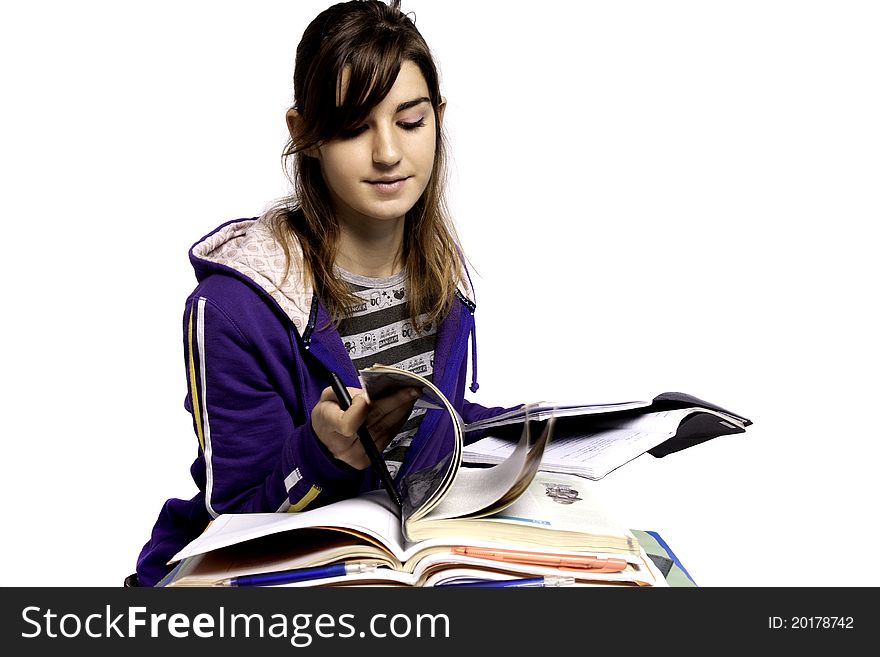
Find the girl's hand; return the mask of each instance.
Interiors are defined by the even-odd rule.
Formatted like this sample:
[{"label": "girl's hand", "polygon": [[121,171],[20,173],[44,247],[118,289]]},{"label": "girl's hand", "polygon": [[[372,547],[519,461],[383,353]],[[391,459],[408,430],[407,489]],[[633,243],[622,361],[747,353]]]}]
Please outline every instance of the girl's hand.
[{"label": "girl's hand", "polygon": [[361,471],[371,465],[357,434],[357,430],[364,422],[380,453],[384,450],[406,421],[420,392],[417,388],[408,387],[368,404],[362,389],[348,388],[352,401],[350,407],[345,411],[340,407],[332,388],[328,387],[323,390],[319,401],[313,409],[311,415],[312,427],[319,439],[334,457]]}]

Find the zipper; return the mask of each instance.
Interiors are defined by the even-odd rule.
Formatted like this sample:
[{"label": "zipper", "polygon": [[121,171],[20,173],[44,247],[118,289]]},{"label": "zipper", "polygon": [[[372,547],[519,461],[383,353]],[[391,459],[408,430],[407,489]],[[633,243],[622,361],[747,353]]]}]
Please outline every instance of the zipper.
[{"label": "zipper", "polygon": [[476,304],[469,299],[465,296],[463,294],[460,290],[456,289],[455,295],[461,300],[471,313],[473,315],[475,311]]},{"label": "zipper", "polygon": [[[401,479],[412,472],[412,464],[417,462],[427,445],[429,441],[423,441],[418,450],[413,456],[409,463],[409,467],[405,473],[402,468],[397,477]],[[419,428],[414,438],[424,431],[430,433],[434,431],[438,420],[426,416]],[[462,345],[457,348],[454,354],[455,358],[447,362],[458,363],[464,355],[467,347],[467,339],[465,339]],[[471,317],[473,317],[473,309],[475,305],[469,302],[463,296],[459,296],[471,312]],[[437,386],[442,390],[449,389],[451,386]],[[457,376],[457,367],[454,372],[453,376]],[[425,422],[430,418],[433,422]],[[454,370],[448,368],[447,372]],[[454,378],[452,389],[454,390]],[[443,412],[447,412],[444,407]]]},{"label": "zipper", "polygon": [[318,298],[316,293],[313,293],[309,318],[306,329],[303,336],[304,349],[309,350],[311,338],[315,327],[317,316]]},{"label": "zipper", "polygon": [[[469,387],[472,393],[477,393],[479,386],[477,379],[477,355],[476,338],[475,321],[473,321],[470,333],[472,372],[471,383]],[[475,313],[476,304],[463,295],[460,290],[456,289],[456,295],[468,309],[473,317]]]}]

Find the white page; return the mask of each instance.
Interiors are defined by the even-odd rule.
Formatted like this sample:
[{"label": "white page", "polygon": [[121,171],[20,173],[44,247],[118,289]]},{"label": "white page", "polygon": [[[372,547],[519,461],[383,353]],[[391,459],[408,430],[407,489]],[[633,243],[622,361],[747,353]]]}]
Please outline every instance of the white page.
[{"label": "white page", "polygon": [[523,429],[520,439],[509,453],[509,457],[492,468],[472,468],[462,467],[456,472],[454,480],[444,497],[426,516],[432,519],[436,519],[467,516],[482,510],[501,499],[523,476],[529,450],[529,427],[527,422]]},{"label": "white page", "polygon": [[505,510],[484,520],[485,522],[517,524],[527,526],[539,526],[551,530],[620,538],[631,544],[638,543],[632,532],[610,514],[598,489],[593,485],[575,476],[542,471],[538,473],[527,491]]},{"label": "white page", "polygon": [[[649,413],[617,421],[613,427],[603,428],[573,436],[555,436],[545,451],[541,469],[550,471],[574,473],[592,479],[600,479],[611,471],[664,442],[675,435],[682,420],[694,412],[712,412],[701,408],[685,408]],[[466,462],[500,462],[513,452],[513,445],[508,441],[490,436],[465,447],[463,457]]]},{"label": "white page", "polygon": [[331,505],[295,513],[272,513],[224,514],[215,519],[202,534],[174,556],[172,561],[178,561],[187,557],[272,534],[300,528],[322,527],[327,528],[341,527],[351,529],[373,537],[400,559],[405,545],[401,530],[399,513],[384,491],[373,491],[362,496],[341,501]]},{"label": "white page", "polygon": [[512,456],[498,465],[488,468],[474,468],[460,467],[452,484],[444,497],[434,509],[415,520],[408,519],[404,527],[404,536],[408,539],[419,533],[418,528],[422,523],[446,519],[466,520],[494,514],[510,505],[526,490],[539,470],[544,451],[552,433],[555,421],[551,419],[533,445],[529,446],[530,439],[529,422],[524,425],[520,440]]}]

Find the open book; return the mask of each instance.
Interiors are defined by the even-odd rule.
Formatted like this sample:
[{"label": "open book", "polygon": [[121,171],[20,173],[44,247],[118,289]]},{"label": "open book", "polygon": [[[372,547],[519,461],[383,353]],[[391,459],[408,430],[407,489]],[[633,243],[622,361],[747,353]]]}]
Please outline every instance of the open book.
[{"label": "open book", "polygon": [[[523,576],[560,575],[552,560],[613,559],[620,568],[607,571],[591,567],[562,573],[582,584],[605,582],[634,585],[655,585],[657,580],[632,532],[606,518],[582,482],[538,472],[555,423],[552,412],[542,419],[540,435],[532,441],[532,422],[527,408],[515,429],[520,435],[509,455],[494,467],[462,467],[465,428],[463,420],[442,393],[427,379],[400,369],[378,365],[360,372],[363,388],[373,401],[406,386],[422,390],[416,406],[440,411],[434,432],[452,432],[452,450],[433,467],[407,475],[398,483],[403,506],[398,509],[383,490],[302,512],[289,514],[233,514],[216,517],[205,532],[172,559],[180,563],[162,584],[174,586],[215,584],[236,576],[344,562],[376,565],[375,571],[321,579],[306,585],[396,584],[407,586],[435,586],[453,579],[510,579]],[[500,549],[529,554],[541,564],[486,557],[486,552]],[[483,548],[482,557],[462,552]]]},{"label": "open book", "polygon": [[[451,432],[451,451],[431,468],[407,474],[399,483],[402,505],[399,509],[383,490],[298,513],[221,515],[204,532],[171,560],[179,564],[162,583],[169,586],[210,585],[241,575],[346,562],[376,566],[374,571],[320,579],[303,585],[396,584],[406,586],[436,586],[457,579],[509,579],[526,575],[564,575],[580,584],[657,585],[659,580],[632,532],[604,516],[589,482],[577,476],[544,471],[548,447],[557,444],[556,427],[582,436],[586,426],[593,432],[624,427],[628,431],[653,414],[665,412],[673,437],[665,435],[647,442],[619,440],[635,444],[625,453],[612,451],[608,467],[617,467],[647,449],[667,453],[682,448],[674,440],[701,440],[723,433],[742,431],[748,420],[686,395],[667,393],[650,402],[573,406],[529,405],[467,427],[448,399],[426,378],[392,367],[377,365],[359,372],[363,386],[372,401],[407,386],[422,390],[415,406],[435,410],[432,439],[445,440]],[[494,465],[468,466],[463,460],[466,433],[479,430],[502,431],[513,435]],[[546,565],[554,561],[569,563],[594,557],[622,566],[611,571]],[[691,437],[678,436],[690,416],[712,417],[711,426],[702,421]],[[488,557],[486,550],[496,555],[505,550],[519,553],[517,560]],[[531,555],[529,564],[522,561],[524,552]],[[536,427],[541,435],[532,440]]]},{"label": "open book", "polygon": [[409,474],[400,482],[402,532],[405,539],[414,540],[434,536],[452,521],[474,519],[494,514],[504,509],[523,493],[537,472],[554,427],[554,419],[550,417],[538,439],[532,444],[528,412],[524,416],[519,437],[506,457],[493,468],[461,468],[465,430],[464,422],[450,402],[430,381],[418,375],[391,366],[377,365],[360,371],[361,382],[369,398],[375,400],[388,395],[403,387],[421,388],[421,394],[414,407],[446,410],[434,431],[452,431],[452,449],[447,456],[432,467]]},{"label": "open book", "polygon": [[[633,533],[612,519],[591,483],[576,476],[539,472],[521,495],[502,512],[476,519],[440,521],[433,526],[433,537],[412,541],[404,538],[399,510],[382,490],[299,513],[225,514],[215,519],[202,534],[173,558],[178,564],[159,586],[216,586],[233,577],[340,563],[374,565],[373,571],[286,584],[290,586],[439,586],[458,581],[563,576],[573,579],[575,585],[666,586],[665,580],[640,546]],[[486,556],[498,549],[551,558],[595,559],[598,564],[616,562],[618,566],[609,570],[597,567],[565,568]]]},{"label": "open book", "polygon": [[515,449],[507,429],[519,425],[527,415],[533,422],[553,415],[556,419],[553,441],[545,450],[540,468],[549,471],[575,474],[596,480],[644,453],[661,457],[719,436],[744,432],[751,420],[685,393],[667,392],[657,396],[650,402],[643,401],[579,406],[575,405],[531,404],[497,417],[466,425],[466,432],[484,430],[487,436],[465,447],[463,458],[466,463],[490,464],[503,462]]}]

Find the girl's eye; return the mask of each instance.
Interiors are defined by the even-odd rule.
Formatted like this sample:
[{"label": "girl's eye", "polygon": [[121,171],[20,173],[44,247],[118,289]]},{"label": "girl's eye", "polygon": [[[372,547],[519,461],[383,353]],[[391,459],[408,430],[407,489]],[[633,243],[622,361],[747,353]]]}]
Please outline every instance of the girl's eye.
[{"label": "girl's eye", "polygon": [[425,127],[425,118],[421,116],[417,121],[411,122],[399,122],[400,127],[406,130],[414,130],[421,127]]},{"label": "girl's eye", "polygon": [[[424,116],[412,122],[404,121],[398,122],[398,124],[403,130],[412,131],[425,126],[425,118]],[[368,129],[368,125],[365,124],[342,132],[340,136],[343,139],[352,139],[360,135]]]}]

